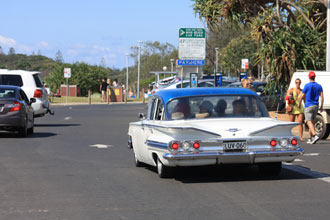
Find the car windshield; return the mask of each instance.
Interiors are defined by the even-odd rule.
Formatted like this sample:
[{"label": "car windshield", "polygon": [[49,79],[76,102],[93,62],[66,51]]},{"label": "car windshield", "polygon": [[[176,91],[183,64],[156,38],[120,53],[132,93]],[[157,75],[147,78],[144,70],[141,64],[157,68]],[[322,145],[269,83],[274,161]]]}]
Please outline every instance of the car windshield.
[{"label": "car windshield", "polygon": [[15,90],[13,89],[6,89],[0,88],[0,98],[15,98]]},{"label": "car windshield", "polygon": [[202,96],[184,97],[171,100],[167,105],[167,112],[169,120],[193,119],[206,118],[218,118],[241,117],[247,118],[264,117],[269,117],[268,113],[263,103],[259,99],[252,95],[218,95],[214,96]]}]

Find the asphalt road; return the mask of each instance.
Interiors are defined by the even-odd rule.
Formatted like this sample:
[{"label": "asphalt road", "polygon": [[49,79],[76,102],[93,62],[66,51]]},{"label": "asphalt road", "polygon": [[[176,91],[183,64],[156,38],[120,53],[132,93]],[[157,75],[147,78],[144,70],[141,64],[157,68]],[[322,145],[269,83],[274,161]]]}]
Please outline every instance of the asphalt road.
[{"label": "asphalt road", "polygon": [[244,168],[238,166],[181,168],[177,170],[175,177],[170,179],[159,179],[155,169],[150,167],[135,168],[132,153],[127,147],[127,135],[128,123],[137,120],[138,112],[147,112],[144,104],[112,105],[58,106],[54,107],[55,115],[36,119],[35,135],[25,138],[17,138],[14,134],[0,133],[0,220],[14,220],[21,219],[28,220],[57,219],[61,220],[146,219],[179,219],[200,220],[227,219],[330,219],[330,140],[321,141],[314,145],[304,144],[306,153],[292,164],[284,164],[280,176],[275,178],[261,176],[256,167]]}]

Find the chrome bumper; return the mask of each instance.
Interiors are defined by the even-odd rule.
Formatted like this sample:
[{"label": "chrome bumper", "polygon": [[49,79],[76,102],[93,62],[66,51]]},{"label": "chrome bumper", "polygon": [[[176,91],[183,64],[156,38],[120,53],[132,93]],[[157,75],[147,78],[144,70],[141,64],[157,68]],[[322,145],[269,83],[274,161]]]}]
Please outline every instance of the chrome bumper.
[{"label": "chrome bumper", "polygon": [[214,159],[218,160],[218,163],[256,163],[267,162],[290,161],[294,161],[295,157],[300,155],[304,153],[304,150],[300,148],[296,150],[276,151],[264,151],[242,152],[228,152],[224,153],[218,152],[202,152],[194,154],[195,153],[184,154],[180,154],[164,153],[163,158],[170,161],[181,160],[185,160]]}]

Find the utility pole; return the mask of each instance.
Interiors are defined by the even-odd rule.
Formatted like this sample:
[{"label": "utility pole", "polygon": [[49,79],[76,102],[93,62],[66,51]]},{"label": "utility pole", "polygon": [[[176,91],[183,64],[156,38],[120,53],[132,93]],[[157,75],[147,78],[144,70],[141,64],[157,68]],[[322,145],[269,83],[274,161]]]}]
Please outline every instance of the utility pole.
[{"label": "utility pole", "polygon": [[141,45],[142,41],[137,41],[138,45],[139,43],[138,48],[138,77],[137,81],[138,79],[137,84],[137,97],[139,100],[140,96],[140,59],[141,49]]},{"label": "utility pole", "polygon": [[327,8],[327,42],[326,63],[326,71],[330,71],[330,0],[328,0],[327,3],[328,3]]}]

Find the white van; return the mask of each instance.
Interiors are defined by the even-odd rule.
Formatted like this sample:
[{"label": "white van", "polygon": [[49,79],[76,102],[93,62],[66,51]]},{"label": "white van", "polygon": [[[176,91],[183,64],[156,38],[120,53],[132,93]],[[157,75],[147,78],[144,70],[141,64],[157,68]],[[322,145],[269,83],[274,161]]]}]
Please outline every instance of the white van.
[{"label": "white van", "polygon": [[44,116],[49,108],[49,103],[46,90],[40,78],[40,72],[29,71],[19,70],[14,70],[0,69],[0,85],[13,85],[21,87],[29,98],[35,98],[36,102],[32,104],[32,106],[34,113],[34,117],[40,117]]},{"label": "white van", "polygon": [[[329,84],[330,80],[330,72],[320,71],[314,71],[316,76],[315,81],[321,85],[323,89],[324,99],[323,112],[319,111],[317,116],[316,119],[315,126],[315,130],[317,134],[320,138],[325,139],[329,136],[330,132],[330,88]],[[309,82],[309,71],[305,72],[295,72],[292,77],[290,83],[289,88],[291,88],[295,87],[295,81],[298,77],[301,81],[301,89],[303,89],[305,85]]]}]

